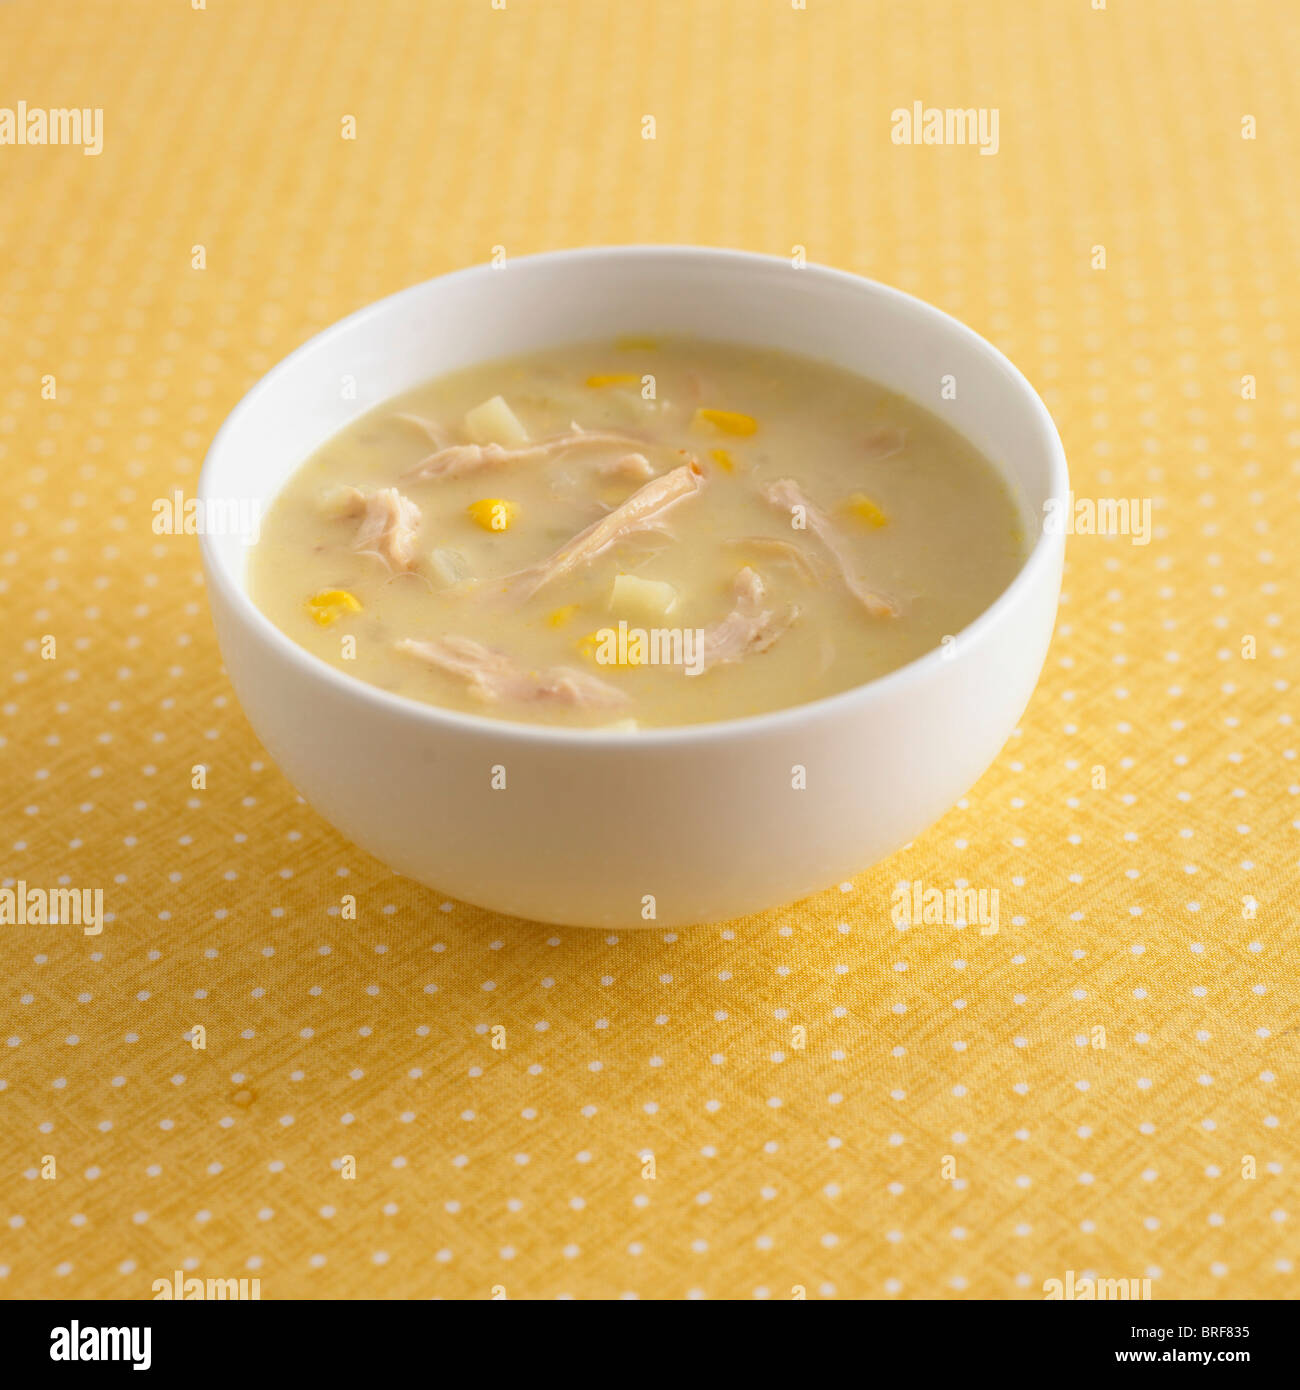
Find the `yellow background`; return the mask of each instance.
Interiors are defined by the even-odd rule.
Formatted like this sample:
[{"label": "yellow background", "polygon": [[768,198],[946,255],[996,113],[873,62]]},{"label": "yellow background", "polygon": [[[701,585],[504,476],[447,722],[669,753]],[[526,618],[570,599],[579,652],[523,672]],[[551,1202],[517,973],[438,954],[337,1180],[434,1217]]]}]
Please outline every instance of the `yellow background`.
[{"label": "yellow background", "polygon": [[[1300,8],[1286,0],[1063,0],[969,4],[757,0],[374,3],[176,3],[0,6],[0,103],[104,108],[104,151],[0,147],[0,813],[0,877],[104,888],[112,919],[97,939],[68,928],[4,926],[0,1076],[0,1288],[6,1296],[147,1296],[156,1277],[258,1275],[264,1296],[604,1297],[1038,1297],[1050,1277],[1152,1278],[1154,1296],[1290,1296],[1296,1290],[1297,816],[1292,637],[1300,454],[1295,355],[1300,345]],[[700,242],[807,256],[917,292],[987,334],[1038,384],[1061,426],[1077,496],[1152,499],[1153,540],[1072,538],[1056,640],[1024,724],[968,799],[892,861],[802,903],[733,924],[615,936],[504,921],[393,877],[301,805],[247,727],[219,665],[193,539],[152,534],[152,499],[193,487],[205,448],[230,407],[278,358],[339,316],[399,287],[491,256],[628,240]],[[1002,932],[892,926],[889,890],[909,878],[999,888]],[[1000,152],[892,145],[890,111],[913,103],[999,108]],[[342,894],[358,896],[359,920],[339,920]]]}]

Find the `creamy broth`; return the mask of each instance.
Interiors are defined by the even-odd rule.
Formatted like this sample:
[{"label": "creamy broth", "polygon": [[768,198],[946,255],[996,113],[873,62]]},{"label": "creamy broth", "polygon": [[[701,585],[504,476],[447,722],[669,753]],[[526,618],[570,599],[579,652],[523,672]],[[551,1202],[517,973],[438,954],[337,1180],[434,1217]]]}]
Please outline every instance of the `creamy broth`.
[{"label": "creamy broth", "polygon": [[829,364],[700,339],[628,339],[552,350],[445,375],[366,414],[325,444],[290,479],[269,510],[250,562],[253,600],[293,640],[344,672],[392,692],[452,709],[534,723],[633,729],[744,717],[832,695],[891,671],[955,635],[999,595],[1021,565],[1024,548],[1018,508],[996,470],[970,443],[916,404]]}]

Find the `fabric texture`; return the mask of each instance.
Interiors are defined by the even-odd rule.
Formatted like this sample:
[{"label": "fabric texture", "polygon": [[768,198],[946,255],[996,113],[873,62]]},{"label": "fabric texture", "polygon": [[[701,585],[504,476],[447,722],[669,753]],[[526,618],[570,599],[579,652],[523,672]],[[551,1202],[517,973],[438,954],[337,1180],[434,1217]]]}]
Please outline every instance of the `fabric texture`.
[{"label": "fabric texture", "polygon": [[[1297,733],[1293,722],[1300,320],[1300,8],[1288,2],[881,0],[507,1],[91,4],[0,6],[0,106],[102,108],[102,150],[0,143],[0,879],[104,890],[103,933],[31,923],[0,926],[0,1297],[149,1297],[154,1279],[259,1277],[262,1297],[1041,1298],[1051,1278],[1150,1278],[1154,1298],[1294,1296],[1297,1252]],[[840,266],[921,295],[985,333],[1037,384],[1062,430],[1077,498],[1150,501],[1150,535],[1071,536],[1058,629],[1034,700],[994,767],[935,827],[886,863],[803,902],[744,920],[677,932],[603,933],[506,921],[394,877],[302,804],[250,733],[219,663],[193,537],[152,530],[154,499],[193,493],[204,450],[232,405],[277,359],[338,317],[390,291],[493,255],[637,240],[736,246]],[[893,924],[890,896],[899,881],[998,889],[1000,928]],[[895,141],[912,103],[998,112],[996,148]]]}]

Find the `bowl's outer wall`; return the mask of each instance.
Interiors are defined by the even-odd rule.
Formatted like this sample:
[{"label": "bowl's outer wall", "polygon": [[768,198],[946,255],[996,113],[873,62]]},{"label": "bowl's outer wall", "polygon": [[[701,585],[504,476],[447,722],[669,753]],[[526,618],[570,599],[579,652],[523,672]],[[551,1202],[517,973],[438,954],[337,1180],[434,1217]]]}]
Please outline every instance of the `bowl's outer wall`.
[{"label": "bowl's outer wall", "polygon": [[457,898],[508,914],[561,924],[608,927],[675,926],[740,916],[806,895],[873,865],[934,821],[976,780],[1002,746],[1032,693],[1051,633],[1056,595],[1042,590],[1011,623],[987,630],[977,642],[957,643],[942,675],[871,707],[811,706],[808,720],[719,740],[610,748],[597,736],[578,746],[519,741],[485,720],[470,729],[441,727],[403,709],[374,710],[360,689],[320,682],[278,661],[220,595],[213,604],[218,636],[240,702],[266,747],[304,798],[343,833],[399,872]]},{"label": "bowl's outer wall", "polygon": [[[564,735],[522,738],[506,724],[454,715],[384,696],[306,655],[253,608],[243,591],[247,555],[238,537],[203,536],[202,548],[218,638],[239,699],[262,742],[304,797],[343,833],[398,871],[452,896],[509,914],[562,924],[614,927],[681,925],[742,915],[797,898],[868,867],[915,836],[956,800],[992,761],[1026,705],[1046,654],[1059,591],[1063,538],[1042,538],[1018,581],[948,649],[848,695],[678,739]],[[310,450],[371,405],[442,370],[547,344],[646,329],[728,337],[827,358],[900,390],[951,421],[1005,469],[1031,526],[1046,497],[1064,493],[1064,462],[1053,426],[1027,384],[987,343],[930,307],[855,277],[734,253],[678,248],[632,248],[529,258],[500,273],[481,268],[419,285],[336,325],[272,371],[236,409],[212,446],[200,483],[200,496],[270,499]],[[952,379],[958,396],[940,407],[939,382]]]}]

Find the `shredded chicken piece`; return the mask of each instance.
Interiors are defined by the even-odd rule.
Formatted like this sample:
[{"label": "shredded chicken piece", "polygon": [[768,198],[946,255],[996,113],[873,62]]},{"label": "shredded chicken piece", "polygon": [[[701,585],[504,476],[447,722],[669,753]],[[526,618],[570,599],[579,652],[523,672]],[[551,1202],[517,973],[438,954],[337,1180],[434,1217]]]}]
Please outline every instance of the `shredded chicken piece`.
[{"label": "shredded chicken piece", "polygon": [[537,444],[511,449],[497,444],[460,444],[441,448],[421,461],[404,475],[406,479],[414,481],[461,476],[479,470],[526,462],[541,461],[570,448],[591,447],[636,446],[645,442],[628,435],[607,431],[585,431],[572,426],[568,432]]},{"label": "shredded chicken piece", "polygon": [[[705,394],[705,385],[697,372],[691,371],[686,374],[681,386],[681,400],[675,409],[678,419],[679,427],[683,429],[689,428],[696,409],[703,401]],[[672,409],[666,399],[662,404],[662,408],[666,410]]]},{"label": "shredded chicken piece", "polygon": [[646,457],[640,453],[635,452],[626,454],[615,460],[598,466],[597,472],[603,476],[645,480],[654,476],[654,468]]},{"label": "shredded chicken piece", "polygon": [[487,702],[510,701],[543,701],[582,709],[623,708],[631,701],[625,692],[589,673],[568,667],[556,667],[530,671],[520,666],[509,656],[467,637],[448,635],[427,641],[403,640],[396,644],[398,650],[413,655],[450,674],[465,680],[473,694]]},{"label": "shredded chicken piece", "polygon": [[437,423],[422,416],[407,412],[398,412],[395,418],[416,428],[424,434],[428,442],[438,449],[445,447],[448,442],[447,432]]},{"label": "shredded chicken piece", "polygon": [[724,540],[725,545],[755,552],[763,552],[780,561],[786,561],[808,581],[815,583],[825,578],[826,572],[819,555],[816,560],[803,549],[789,541],[769,536],[755,535]]},{"label": "shredded chicken piece", "polygon": [[678,467],[646,483],[621,504],[576,535],[544,562],[509,578],[525,585],[525,596],[530,596],[549,582],[596,558],[611,546],[631,535],[659,526],[664,515],[673,507],[700,490],[704,482],[702,470],[693,462]]},{"label": "shredded chicken piece", "polygon": [[906,444],[906,432],[902,428],[894,426],[880,426],[871,432],[863,441],[863,445],[870,458],[876,461],[882,461],[901,453]]},{"label": "shredded chicken piece", "polygon": [[715,665],[734,662],[767,649],[786,631],[798,615],[798,607],[790,606],[780,613],[764,607],[766,587],[756,571],[747,565],[739,571],[734,581],[735,607],[719,622],[704,630],[701,639],[701,669]]},{"label": "shredded chicken piece", "polygon": [[421,518],[419,506],[393,488],[386,488],[370,493],[352,487],[339,489],[331,499],[334,515],[346,518],[359,516],[361,520],[352,546],[357,552],[375,555],[394,572],[411,570],[415,563],[414,545]]},{"label": "shredded chicken piece", "polygon": [[773,507],[791,514],[799,507],[803,510],[808,530],[816,537],[835,563],[848,590],[873,617],[897,617],[899,605],[891,598],[874,590],[854,573],[850,557],[845,553],[842,540],[828,515],[805,495],[793,479],[780,479],[764,488],[764,497]]}]

